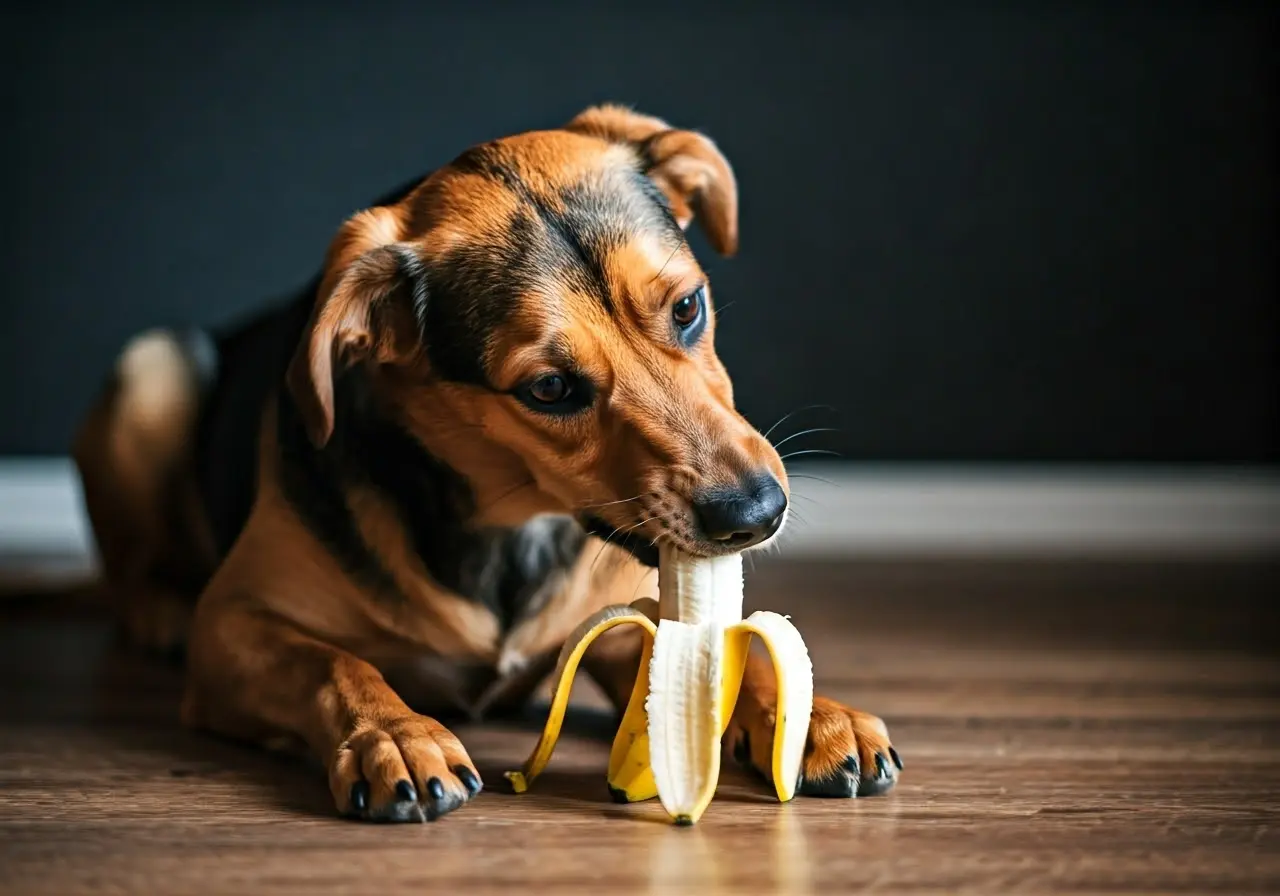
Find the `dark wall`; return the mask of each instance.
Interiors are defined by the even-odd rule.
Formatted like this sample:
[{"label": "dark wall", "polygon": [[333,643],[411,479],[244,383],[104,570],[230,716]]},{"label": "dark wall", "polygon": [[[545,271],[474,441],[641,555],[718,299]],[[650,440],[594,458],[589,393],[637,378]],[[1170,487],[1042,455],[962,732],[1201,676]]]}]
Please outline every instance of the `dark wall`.
[{"label": "dark wall", "polygon": [[747,414],[763,428],[794,408],[822,404],[779,429],[837,424],[840,434],[812,442],[860,459],[1256,461],[1280,459],[1280,307],[1277,301],[1276,14],[1264,3],[955,3],[624,4],[207,4],[8,5],[0,21],[4,181],[0,249],[0,453],[61,453],[99,378],[131,331],[161,322],[225,322],[306,280],[342,218],[384,190],[491,136],[561,123],[592,101],[617,100],[713,135],[735,165],[743,192],[741,257],[720,262],[699,242],[722,305],[721,349]]}]

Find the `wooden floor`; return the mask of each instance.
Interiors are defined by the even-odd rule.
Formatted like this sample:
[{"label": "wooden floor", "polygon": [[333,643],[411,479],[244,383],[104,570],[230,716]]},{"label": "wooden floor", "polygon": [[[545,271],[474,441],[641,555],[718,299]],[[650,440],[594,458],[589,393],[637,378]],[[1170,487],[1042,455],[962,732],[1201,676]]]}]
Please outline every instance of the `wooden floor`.
[{"label": "wooden floor", "polygon": [[334,819],[324,780],[313,770],[180,730],[175,722],[176,672],[118,652],[103,621],[90,613],[57,611],[42,600],[0,600],[0,891],[7,893],[516,893],[544,887],[554,893],[959,892],[1278,892],[1280,884],[1280,613],[1264,602],[1280,595],[1280,566],[1273,564],[884,563],[843,566],[765,566],[749,579],[749,604],[789,612],[812,646],[820,690],[885,717],[906,766],[899,787],[886,797],[847,801],[804,799],[780,806],[756,782],[730,773],[700,826],[673,828],[655,804],[611,804],[602,778],[610,724],[590,709],[599,702],[583,687],[585,706],[534,793],[509,794],[500,771],[517,765],[535,740],[536,713],[528,725],[459,730],[485,776],[487,789],[473,805],[433,825],[376,828]]}]

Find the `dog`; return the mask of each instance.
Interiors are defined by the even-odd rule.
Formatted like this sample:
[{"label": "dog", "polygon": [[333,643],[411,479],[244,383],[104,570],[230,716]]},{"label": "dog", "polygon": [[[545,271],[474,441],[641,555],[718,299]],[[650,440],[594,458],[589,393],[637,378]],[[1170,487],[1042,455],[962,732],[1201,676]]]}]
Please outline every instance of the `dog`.
[{"label": "dog", "polygon": [[[337,229],[317,277],[296,296],[221,334],[165,328],[144,332],[128,344],[77,432],[73,452],[105,583],[126,633],[145,648],[182,651],[186,678],[180,713],[184,725],[273,749],[300,751],[323,764],[338,814],[375,821],[432,821],[468,803],[484,785],[461,740],[427,712],[493,716],[521,707],[551,671],[563,642],[577,624],[599,608],[656,592],[657,547],[664,538],[690,554],[710,556],[768,546],[786,524],[788,475],[774,447],[735,410],[732,382],[715,351],[711,288],[686,239],[695,218],[714,251],[730,257],[738,248],[738,190],[733,169],[711,138],[619,105],[587,108],[565,125],[484,142],[350,217]],[[902,765],[881,719],[820,697],[814,703],[800,793],[849,797],[886,792]],[[724,743],[733,758],[769,779],[776,691],[770,664],[753,656]],[[643,636],[618,629],[596,642],[582,664],[619,711],[626,707],[637,672]]]}]

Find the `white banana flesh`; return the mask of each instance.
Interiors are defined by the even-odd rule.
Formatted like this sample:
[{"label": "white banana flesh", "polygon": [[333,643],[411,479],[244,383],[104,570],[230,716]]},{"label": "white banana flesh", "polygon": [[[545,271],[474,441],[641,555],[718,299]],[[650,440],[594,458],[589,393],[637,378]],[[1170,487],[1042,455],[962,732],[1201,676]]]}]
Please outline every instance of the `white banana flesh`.
[{"label": "white banana flesh", "polygon": [[797,789],[812,710],[812,665],[802,637],[786,617],[762,610],[743,620],[743,575],[741,554],[699,559],[664,545],[660,551],[658,608],[655,615],[651,601],[638,601],[629,607],[608,607],[581,624],[562,649],[551,713],[541,741],[521,771],[507,773],[517,792],[524,792],[550,759],[561,725],[576,666],[593,639],[615,625],[637,623],[647,635],[637,681],[610,754],[608,783],[615,798],[630,802],[658,797],[667,814],[679,824],[695,824],[712,801],[719,778],[723,736],[738,696],[753,635],[767,647],[777,678],[777,707],[770,775],[780,801],[792,800]]},{"label": "white banana flesh", "polygon": [[661,619],[678,621],[695,625],[712,623],[726,627],[742,621],[744,586],[742,554],[734,554],[710,558],[694,558],[665,543],[659,549],[659,610]]},{"label": "white banana flesh", "polygon": [[720,743],[724,726],[720,697],[723,679],[725,638],[721,629],[711,625],[662,620],[658,624],[649,671],[649,691],[646,702],[650,760],[659,799],[669,815],[679,823],[693,823],[702,814],[714,794],[720,771]]}]

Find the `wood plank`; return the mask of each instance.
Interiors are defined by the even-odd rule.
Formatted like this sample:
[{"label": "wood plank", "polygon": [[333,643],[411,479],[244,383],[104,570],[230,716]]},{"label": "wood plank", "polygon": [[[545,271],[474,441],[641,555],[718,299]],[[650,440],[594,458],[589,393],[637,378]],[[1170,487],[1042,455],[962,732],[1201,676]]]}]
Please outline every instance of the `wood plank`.
[{"label": "wood plank", "polygon": [[334,819],[322,776],[298,763],[184,731],[175,724],[178,672],[118,650],[104,621],[82,603],[70,614],[45,599],[9,601],[0,622],[0,893],[302,893],[461,889],[481,895],[545,886],[557,893],[825,892],[870,889],[903,892],[1275,892],[1280,889],[1280,656],[1274,642],[1280,564],[911,562],[851,564],[764,563],[749,579],[749,604],[789,612],[811,643],[821,691],[886,717],[907,766],[900,785],[887,797],[849,801],[805,799],[780,807],[755,780],[730,771],[701,824],[689,830],[668,825],[658,805],[617,806],[610,802],[602,778],[611,724],[588,687],[550,769],[529,795],[509,795],[500,772],[519,763],[535,739],[539,713],[504,725],[458,726],[489,786],[473,805],[435,825],[370,827]]}]

